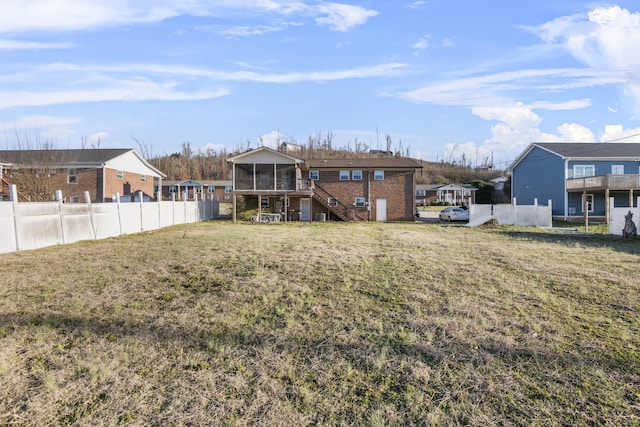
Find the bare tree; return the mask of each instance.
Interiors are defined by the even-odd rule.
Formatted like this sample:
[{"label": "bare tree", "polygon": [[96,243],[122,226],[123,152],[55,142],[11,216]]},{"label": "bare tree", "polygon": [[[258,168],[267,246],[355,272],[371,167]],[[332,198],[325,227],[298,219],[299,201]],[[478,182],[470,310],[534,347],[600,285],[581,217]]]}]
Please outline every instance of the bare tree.
[{"label": "bare tree", "polygon": [[[54,199],[55,191],[61,188],[62,184],[66,184],[68,168],[71,160],[69,151],[55,149],[55,143],[52,139],[43,137],[40,132],[34,131],[30,132],[26,130],[21,132],[15,130],[14,135],[15,139],[14,145],[18,149],[3,151],[4,163],[8,164],[8,173],[5,179],[18,187],[18,191],[28,200],[33,202],[50,201]],[[77,176],[74,168],[74,174],[69,176]]]}]

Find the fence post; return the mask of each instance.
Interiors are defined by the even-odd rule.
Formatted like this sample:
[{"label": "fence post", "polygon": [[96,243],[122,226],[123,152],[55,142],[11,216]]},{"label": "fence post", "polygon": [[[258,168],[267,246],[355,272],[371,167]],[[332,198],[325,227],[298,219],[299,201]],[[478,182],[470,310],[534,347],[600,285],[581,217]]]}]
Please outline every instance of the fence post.
[{"label": "fence post", "polygon": [[94,238],[94,240],[97,240],[97,232],[96,232],[94,219],[93,208],[91,202],[90,195],[89,191],[85,191],[84,194],[85,202],[88,208],[88,212],[90,217],[91,226]]},{"label": "fence post", "polygon": [[193,222],[198,222],[200,219],[200,213],[199,200],[198,202],[199,197],[197,192],[194,192],[194,201],[195,209],[194,213],[195,217],[195,221]]},{"label": "fence post", "polygon": [[119,192],[115,192],[114,196],[117,208],[118,221],[119,227],[120,235],[123,235],[122,227],[122,223],[120,205],[120,196]]},{"label": "fence post", "polygon": [[17,186],[14,184],[9,184],[9,198],[12,203],[13,207],[14,230],[15,236],[15,240],[16,250],[20,250],[19,234],[18,229],[18,222],[17,209],[18,199]]},{"label": "fence post", "polygon": [[176,195],[175,193],[171,193],[172,211],[172,225],[175,225],[175,207]]},{"label": "fence post", "polygon": [[143,231],[144,231],[143,222],[143,193],[142,191],[138,191],[139,202],[140,222],[140,230]]},{"label": "fence post", "polygon": [[162,194],[161,190],[158,190],[156,195],[158,214],[158,228],[162,228],[162,224],[161,220],[162,218],[161,214],[162,198]]},{"label": "fence post", "polygon": [[183,202],[183,208],[184,220],[184,224],[188,223],[187,222],[187,204],[188,194],[187,192],[183,192],[182,196]]},{"label": "fence post", "polygon": [[59,214],[60,222],[60,227],[62,238],[62,243],[64,244],[66,243],[65,232],[64,221],[63,208],[62,203],[63,205],[63,200],[62,191],[60,190],[56,190],[54,195],[55,199],[58,203]]}]

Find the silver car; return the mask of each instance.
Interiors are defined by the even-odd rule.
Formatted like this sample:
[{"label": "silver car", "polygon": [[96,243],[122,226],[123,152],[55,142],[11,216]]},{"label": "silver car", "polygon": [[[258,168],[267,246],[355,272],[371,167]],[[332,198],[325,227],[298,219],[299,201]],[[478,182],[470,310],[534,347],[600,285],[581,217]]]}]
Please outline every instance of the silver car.
[{"label": "silver car", "polygon": [[449,207],[440,211],[439,216],[439,220],[454,221],[469,221],[469,211],[465,209],[454,207]]}]

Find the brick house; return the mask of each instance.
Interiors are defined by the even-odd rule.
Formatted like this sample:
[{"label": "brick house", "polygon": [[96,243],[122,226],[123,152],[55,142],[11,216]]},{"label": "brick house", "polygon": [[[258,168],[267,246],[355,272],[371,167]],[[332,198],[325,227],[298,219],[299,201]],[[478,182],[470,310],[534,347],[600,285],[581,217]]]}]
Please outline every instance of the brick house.
[{"label": "brick house", "polygon": [[163,199],[171,199],[174,193],[176,199],[181,199],[186,194],[187,199],[194,199],[194,194],[198,193],[198,198],[206,200],[212,197],[216,200],[222,202],[231,202],[232,196],[232,181],[208,180],[184,180],[180,181],[170,180],[166,180],[162,182],[162,195]]},{"label": "brick house", "polygon": [[416,205],[427,205],[431,203],[445,203],[449,205],[468,205],[475,204],[475,196],[478,189],[472,185],[468,184],[420,184],[416,186]]},{"label": "brick house", "polygon": [[415,170],[423,167],[411,158],[316,159],[305,160],[264,147],[228,158],[228,162],[232,164],[233,181],[233,219],[236,219],[236,202],[238,196],[256,196],[260,201],[260,210],[280,215],[284,220],[310,221],[314,220],[365,221],[395,221],[414,220],[415,208]]},{"label": "brick house", "polygon": [[93,203],[111,202],[116,192],[125,198],[134,199],[141,190],[146,200],[154,199],[154,187],[155,181],[161,182],[166,175],[151,165],[135,149],[75,149],[61,150],[0,150],[1,178],[0,196],[7,198],[7,184],[15,184],[19,193],[24,199],[46,201],[53,200],[55,190],[62,190],[63,201],[72,203],[84,201],[84,192],[88,191]]}]

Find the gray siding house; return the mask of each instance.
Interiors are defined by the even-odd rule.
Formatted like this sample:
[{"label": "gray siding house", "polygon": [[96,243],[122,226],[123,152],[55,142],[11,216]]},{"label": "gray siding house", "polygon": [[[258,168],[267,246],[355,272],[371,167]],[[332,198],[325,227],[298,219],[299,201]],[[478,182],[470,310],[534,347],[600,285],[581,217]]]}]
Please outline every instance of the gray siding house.
[{"label": "gray siding house", "polygon": [[640,143],[531,143],[510,167],[512,175],[512,195],[520,205],[533,204],[535,198],[541,204],[546,204],[548,200],[552,200],[552,215],[567,218],[574,216],[584,217],[586,208],[589,216],[605,217],[608,223],[609,199],[614,197],[616,207],[632,207],[640,193]]}]

